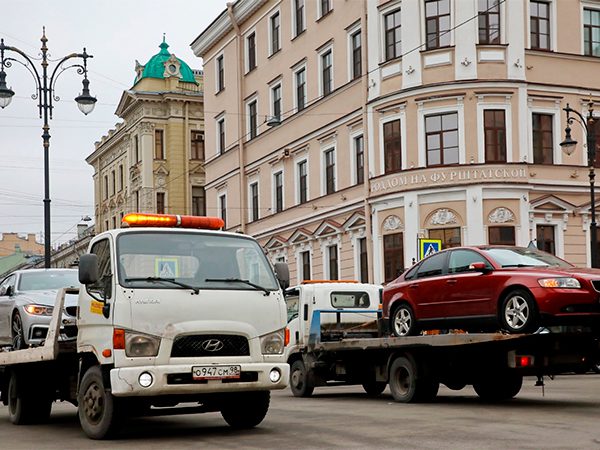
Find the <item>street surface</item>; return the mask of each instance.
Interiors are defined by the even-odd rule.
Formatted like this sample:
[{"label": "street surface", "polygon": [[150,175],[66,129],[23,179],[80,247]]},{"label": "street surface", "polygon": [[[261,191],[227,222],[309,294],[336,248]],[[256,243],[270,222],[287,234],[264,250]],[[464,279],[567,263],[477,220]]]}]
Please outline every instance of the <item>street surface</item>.
[{"label": "street surface", "polygon": [[534,378],[526,379],[522,391],[515,400],[501,404],[482,404],[470,387],[460,391],[451,391],[442,386],[437,402],[430,404],[399,404],[393,402],[387,389],[380,398],[368,398],[359,387],[316,388],[314,397],[303,399],[294,398],[288,389],[273,394],[269,415],[258,428],[247,431],[232,432],[218,413],[198,415],[143,418],[132,420],[118,441],[91,441],[80,430],[75,408],[68,404],[54,404],[50,424],[34,426],[14,426],[8,422],[6,407],[0,406],[0,449],[7,449],[183,449],[261,449],[348,448],[377,449],[381,448],[442,449],[600,449],[600,375],[566,375],[547,382],[544,398],[540,387],[534,387]]}]

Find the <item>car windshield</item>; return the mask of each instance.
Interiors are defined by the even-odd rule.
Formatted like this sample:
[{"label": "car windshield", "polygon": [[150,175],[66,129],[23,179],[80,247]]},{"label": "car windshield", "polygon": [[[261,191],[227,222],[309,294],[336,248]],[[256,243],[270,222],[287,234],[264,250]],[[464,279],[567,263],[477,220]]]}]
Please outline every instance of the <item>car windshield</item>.
[{"label": "car windshield", "polygon": [[184,232],[155,232],[142,231],[121,234],[117,241],[118,274],[120,286],[156,289],[181,289],[182,285],[202,289],[250,290],[278,290],[279,285],[261,247],[252,239],[241,236],[221,235],[214,233]]},{"label": "car windshield", "polygon": [[64,287],[79,286],[78,275],[77,270],[72,270],[55,270],[39,271],[25,272],[21,274],[18,287],[19,291],[48,290],[59,289]]},{"label": "car windshield", "polygon": [[512,248],[486,248],[481,250],[503,267],[565,267],[563,268],[575,267],[573,265],[551,254],[534,249],[516,247]]}]

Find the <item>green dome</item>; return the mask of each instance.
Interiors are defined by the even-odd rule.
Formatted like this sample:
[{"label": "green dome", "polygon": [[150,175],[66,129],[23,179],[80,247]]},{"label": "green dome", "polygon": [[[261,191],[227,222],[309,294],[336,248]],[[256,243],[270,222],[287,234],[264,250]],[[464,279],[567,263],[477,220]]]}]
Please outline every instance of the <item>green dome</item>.
[{"label": "green dome", "polygon": [[[168,50],[169,45],[165,41],[163,36],[163,41],[160,45],[160,52],[152,57],[146,64],[140,79],[147,78],[153,78],[164,79],[165,66],[165,62],[171,58],[171,55]],[[178,58],[177,59],[180,64],[180,68],[179,71],[181,75],[181,81],[193,83],[197,84],[192,69],[185,62]]]}]

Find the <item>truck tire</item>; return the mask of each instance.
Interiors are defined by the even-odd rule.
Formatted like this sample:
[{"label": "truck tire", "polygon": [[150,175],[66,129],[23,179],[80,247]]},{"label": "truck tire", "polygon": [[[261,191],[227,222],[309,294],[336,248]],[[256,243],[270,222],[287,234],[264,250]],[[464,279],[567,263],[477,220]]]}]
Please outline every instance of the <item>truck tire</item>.
[{"label": "truck tire", "polygon": [[516,289],[509,292],[502,301],[500,313],[500,323],[503,329],[512,334],[531,332],[538,328],[538,317],[535,302],[530,293],[523,289]]},{"label": "truck tire", "polygon": [[111,393],[109,388],[105,386],[101,370],[99,366],[93,366],[86,371],[83,377],[79,388],[78,397],[78,414],[81,427],[87,436],[92,439],[108,439],[112,437],[116,434],[121,423],[121,418],[119,414],[118,401]]},{"label": "truck tire", "polygon": [[258,392],[247,392],[241,393],[232,397],[232,401],[228,401],[221,411],[222,416],[227,423],[233,428],[238,429],[247,429],[252,428],[261,423],[267,414],[270,402],[270,391],[260,391]]},{"label": "truck tire", "polygon": [[290,387],[294,396],[297,397],[310,397],[314,391],[314,387],[309,372],[306,368],[304,362],[301,360],[297,360],[293,362],[290,371]]},{"label": "truck tire", "polygon": [[50,416],[52,404],[52,398],[42,389],[35,389],[35,383],[30,383],[26,380],[24,372],[13,371],[9,380],[8,393],[8,412],[10,421],[16,425],[23,425],[47,422]]},{"label": "truck tire", "polygon": [[393,335],[398,337],[405,336],[413,336],[419,333],[417,326],[415,317],[412,309],[407,303],[403,303],[394,309],[390,318],[390,330]]},{"label": "truck tire", "polygon": [[522,375],[509,373],[496,377],[485,378],[473,384],[473,387],[478,396],[484,401],[491,402],[497,402],[511,399],[517,395],[521,389],[523,379]]},{"label": "truck tire", "polygon": [[371,380],[370,381],[366,381],[361,384],[363,388],[368,395],[373,397],[378,396],[384,391],[387,386],[387,382],[382,382]]},{"label": "truck tire", "polygon": [[437,395],[439,388],[439,382],[430,377],[420,375],[416,364],[411,358],[403,357],[397,357],[393,362],[390,368],[389,377],[389,382],[390,390],[395,401],[400,403],[423,402],[428,402],[434,400]]}]

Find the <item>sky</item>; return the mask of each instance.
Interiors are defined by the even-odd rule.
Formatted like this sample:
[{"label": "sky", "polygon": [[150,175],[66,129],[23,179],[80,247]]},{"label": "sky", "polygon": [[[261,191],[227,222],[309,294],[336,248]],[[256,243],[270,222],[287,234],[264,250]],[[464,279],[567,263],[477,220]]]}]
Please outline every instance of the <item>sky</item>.
[{"label": "sky", "polygon": [[[61,99],[54,103],[53,118],[50,122],[50,157],[51,243],[55,246],[75,238],[78,223],[93,223],[94,213],[92,168],[84,161],[94,150],[94,144],[121,120],[114,114],[123,91],[131,88],[135,75],[135,61],[145,64],[159,49],[164,33],[171,52],[195,69],[202,69],[202,60],[193,54],[189,44],[226,8],[226,0],[51,0],[2,0],[2,19],[0,23],[0,36],[6,45],[16,47],[37,59],[40,54],[42,27],[46,27],[47,44],[51,60],[58,60],[73,52],[82,52],[84,46],[93,59],[88,60],[90,91],[97,99],[96,109],[86,117],[80,112],[74,100],[82,91],[82,76],[72,69],[66,71],[56,80],[55,93]],[[7,84],[15,93],[11,104],[0,112],[0,232],[36,233],[42,243],[44,224],[43,209],[44,187],[42,125],[36,101],[30,97],[37,91],[34,79],[22,65],[14,64],[5,70]],[[55,62],[50,64],[49,72],[55,67]],[[92,222],[81,219],[91,217]],[[35,61],[40,72],[39,61]]]}]

